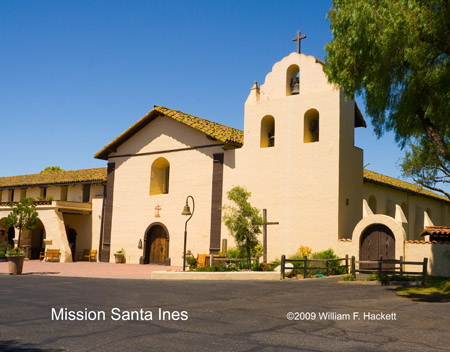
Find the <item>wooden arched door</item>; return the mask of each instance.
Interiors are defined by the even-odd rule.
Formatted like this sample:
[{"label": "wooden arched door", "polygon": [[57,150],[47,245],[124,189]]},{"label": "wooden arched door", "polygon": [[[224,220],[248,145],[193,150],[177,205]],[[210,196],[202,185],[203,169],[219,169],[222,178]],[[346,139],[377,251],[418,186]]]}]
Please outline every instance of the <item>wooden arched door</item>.
[{"label": "wooden arched door", "polygon": [[[370,226],[366,229],[361,237],[360,260],[378,260],[381,255],[383,259],[395,259],[395,238],[391,230],[387,226],[380,224],[375,224]],[[361,266],[361,268],[377,268],[378,265],[366,264]],[[388,267],[387,265],[382,267]]]},{"label": "wooden arched door", "polygon": [[145,236],[145,249],[144,264],[165,264],[168,257],[168,246],[169,242],[168,234],[164,226],[159,225],[155,225],[150,227]]}]

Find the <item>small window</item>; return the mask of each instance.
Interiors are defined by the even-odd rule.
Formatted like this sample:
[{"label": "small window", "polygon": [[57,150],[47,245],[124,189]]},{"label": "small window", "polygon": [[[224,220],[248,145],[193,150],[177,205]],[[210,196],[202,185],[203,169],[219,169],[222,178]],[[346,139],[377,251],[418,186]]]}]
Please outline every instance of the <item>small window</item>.
[{"label": "small window", "polygon": [[168,161],[164,158],[157,158],[153,163],[151,169],[150,191],[150,195],[165,194],[169,194],[169,175],[170,165]]},{"label": "small window", "polygon": [[26,198],[26,191],[28,190],[24,189],[21,189],[20,192],[20,199]]},{"label": "small window", "polygon": [[289,66],[287,70],[286,77],[286,96],[297,95],[299,94],[299,88],[300,83],[299,76],[299,66],[294,64],[294,65]]},{"label": "small window", "polygon": [[304,143],[318,142],[319,140],[319,112],[315,109],[310,109],[305,113],[304,118]]},{"label": "small window", "polygon": [[377,201],[375,196],[373,195],[372,194],[369,198],[369,206],[372,211],[373,214],[376,214],[377,210]]},{"label": "small window", "polygon": [[264,148],[273,147],[275,146],[275,122],[273,116],[268,115],[264,117],[261,121],[261,129],[260,144],[260,148]]},{"label": "small window", "polygon": [[14,189],[12,189],[10,193],[10,197],[9,201],[12,202],[14,201]]}]

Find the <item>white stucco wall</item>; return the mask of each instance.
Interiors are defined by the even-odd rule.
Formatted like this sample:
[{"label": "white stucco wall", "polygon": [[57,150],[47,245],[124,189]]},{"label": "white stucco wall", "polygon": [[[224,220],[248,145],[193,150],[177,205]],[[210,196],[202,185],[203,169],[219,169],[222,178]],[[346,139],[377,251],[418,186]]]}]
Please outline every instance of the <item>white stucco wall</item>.
[{"label": "white stucco wall", "polygon": [[[361,216],[360,201],[362,197],[362,152],[353,146],[354,140],[354,102],[346,102],[341,94],[328,84],[321,65],[314,57],[293,53],[275,64],[258,91],[253,88],[245,104],[245,121],[244,125],[245,141],[244,146],[235,152],[234,168],[229,167],[225,169],[224,204],[228,203],[225,193],[235,185],[245,186],[252,194],[251,202],[253,206],[268,209],[268,220],[274,222],[278,221],[279,225],[268,226],[268,256],[269,260],[292,254],[302,245],[310,246],[314,252],[336,247],[338,238],[351,235],[351,231]],[[305,113],[311,109],[316,109],[319,113],[319,142],[303,143]],[[275,118],[275,146],[270,148],[260,148],[260,138],[261,120],[266,114]],[[293,64],[300,66],[300,95],[286,96],[286,71]],[[222,229],[223,234],[228,233],[224,225]],[[349,198],[349,206],[345,205]]]},{"label": "white stucco wall", "polygon": [[431,220],[434,225],[439,226],[450,226],[449,208],[448,203],[427,197],[415,195],[388,187],[367,182],[364,182],[363,193],[364,198],[368,203],[370,196],[375,196],[377,204],[376,214],[392,215],[389,210],[392,209],[392,204],[401,206],[402,204],[406,205],[406,209],[405,214],[407,222],[405,228],[408,240],[412,240],[421,239],[419,235],[427,224],[424,218],[424,213],[427,209],[431,209]]},{"label": "white stucco wall", "polygon": [[[111,241],[111,260],[114,260],[113,253],[121,248],[125,248],[127,263],[138,263],[144,249],[138,249],[138,240],[144,241],[145,230],[154,222],[161,222],[167,227],[169,234],[169,255],[172,265],[182,265],[184,228],[186,217],[181,215],[187,195],[192,195],[195,200],[195,213],[188,225],[188,235],[187,248],[196,253],[209,253],[211,199],[213,159],[212,154],[223,152],[221,146],[204,149],[130,157],[110,158],[109,162],[116,162],[114,189],[114,200]],[[114,155],[144,153],[213,144],[204,134],[166,117],[158,117],[121,146]],[[160,157],[166,158],[170,164],[169,194],[150,195],[150,175],[152,162]],[[155,217],[155,208],[158,204],[161,208],[159,217]]]},{"label": "white stucco wall", "polygon": [[[424,258],[428,258],[428,273],[431,275],[450,277],[450,260],[448,257],[450,254],[450,244],[434,243],[405,243],[405,261],[423,261]],[[407,271],[420,271],[422,270],[421,266],[408,266]]]}]

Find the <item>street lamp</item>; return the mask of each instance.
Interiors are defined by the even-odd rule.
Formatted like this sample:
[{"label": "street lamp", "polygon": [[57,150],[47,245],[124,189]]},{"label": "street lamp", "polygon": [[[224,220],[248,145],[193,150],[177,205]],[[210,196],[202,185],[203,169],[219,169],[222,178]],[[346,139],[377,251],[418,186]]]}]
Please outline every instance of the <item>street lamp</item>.
[{"label": "street lamp", "polygon": [[[183,271],[185,271],[186,263],[186,252],[187,232],[187,225],[188,221],[192,218],[195,208],[195,204],[194,199],[193,197],[189,195],[186,199],[186,203],[182,212],[181,215],[185,215],[190,217],[185,222],[184,240],[184,244],[183,261]],[[191,198],[193,204],[192,213],[188,204],[188,199]]]}]

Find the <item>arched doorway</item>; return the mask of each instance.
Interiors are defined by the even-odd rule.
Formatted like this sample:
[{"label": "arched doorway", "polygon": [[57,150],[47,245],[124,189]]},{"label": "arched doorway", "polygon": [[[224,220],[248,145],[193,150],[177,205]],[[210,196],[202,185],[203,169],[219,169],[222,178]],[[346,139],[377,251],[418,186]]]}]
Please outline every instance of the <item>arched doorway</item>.
[{"label": "arched doorway", "polygon": [[39,256],[40,252],[45,250],[44,240],[45,238],[45,228],[41,220],[38,220],[38,224],[36,226],[33,230],[31,230],[29,246],[30,244],[30,259],[39,259]]},{"label": "arched doorway", "polygon": [[144,257],[143,264],[169,264],[169,235],[167,229],[163,224],[159,223],[154,223],[148,228],[144,237]]},{"label": "arched doorway", "polygon": [[[360,260],[378,260],[381,255],[383,259],[395,259],[395,238],[393,233],[387,226],[380,224],[374,224],[367,227],[361,237],[360,252]],[[373,269],[377,268],[377,264],[365,264],[360,266],[363,268],[369,268]]]},{"label": "arched doorway", "polygon": [[6,224],[6,218],[2,218],[1,220],[0,218],[0,228],[3,229],[0,233],[0,242],[7,242],[9,246],[14,247],[15,230],[13,226],[7,227]]}]

